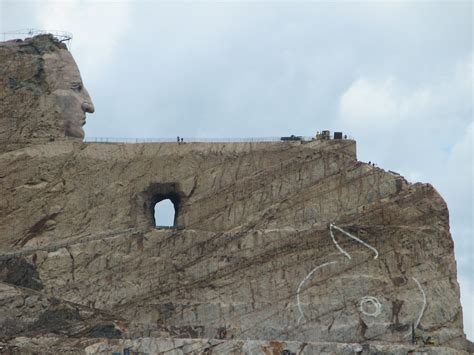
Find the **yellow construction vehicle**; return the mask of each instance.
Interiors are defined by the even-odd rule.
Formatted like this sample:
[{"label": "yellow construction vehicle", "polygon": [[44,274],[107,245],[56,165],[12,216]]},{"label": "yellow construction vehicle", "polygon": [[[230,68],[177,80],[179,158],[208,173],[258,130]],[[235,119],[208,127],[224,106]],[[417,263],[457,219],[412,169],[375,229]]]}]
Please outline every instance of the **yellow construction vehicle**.
[{"label": "yellow construction vehicle", "polygon": [[316,134],[316,140],[329,140],[330,138],[330,131],[328,130],[322,130],[324,131],[318,132]]}]

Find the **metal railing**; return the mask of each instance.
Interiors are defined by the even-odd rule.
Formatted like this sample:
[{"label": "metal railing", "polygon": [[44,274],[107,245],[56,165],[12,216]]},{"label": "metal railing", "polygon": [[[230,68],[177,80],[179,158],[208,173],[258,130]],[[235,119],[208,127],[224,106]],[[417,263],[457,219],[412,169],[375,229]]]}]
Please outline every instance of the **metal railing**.
[{"label": "metal railing", "polygon": [[[184,143],[188,142],[197,143],[217,143],[262,142],[280,142],[282,137],[248,137],[214,138],[190,137],[180,137],[180,143],[182,138]],[[178,143],[177,137],[171,138],[132,138],[110,137],[85,137],[83,142],[92,143],[127,143],[131,144],[140,143]],[[307,136],[300,136],[302,140],[292,140],[295,141],[310,141],[315,139],[315,137]],[[347,137],[347,139],[352,139],[351,137]]]},{"label": "metal railing", "polygon": [[72,33],[64,31],[52,30],[43,30],[35,29],[29,28],[31,29],[24,29],[6,32],[0,33],[3,40],[4,41],[15,39],[24,39],[28,37],[31,37],[43,34],[50,34],[54,36],[58,41],[67,43],[69,48],[73,37]]}]

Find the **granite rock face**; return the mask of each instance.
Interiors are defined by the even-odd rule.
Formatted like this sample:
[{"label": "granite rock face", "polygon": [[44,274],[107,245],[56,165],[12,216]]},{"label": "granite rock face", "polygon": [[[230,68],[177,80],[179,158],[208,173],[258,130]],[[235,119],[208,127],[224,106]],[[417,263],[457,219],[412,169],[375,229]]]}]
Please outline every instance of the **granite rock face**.
[{"label": "granite rock face", "polygon": [[0,98],[2,114],[0,116],[0,142],[3,146],[2,150],[7,149],[9,145],[16,145],[38,143],[59,140],[66,138],[83,138],[84,134],[82,127],[85,123],[85,112],[94,113],[94,108],[92,102],[85,88],[74,60],[65,45],[50,35],[41,35],[24,40],[14,40],[0,43]]},{"label": "granite rock face", "polygon": [[[127,349],[149,353],[260,353],[264,354],[367,353],[405,354],[409,353],[454,354],[468,352],[470,343],[465,339],[453,248],[446,203],[430,184],[411,184],[397,174],[357,161],[354,140],[307,141],[303,142],[112,144],[84,143],[76,139],[56,139],[52,141],[19,141],[11,130],[4,137],[0,157],[0,340],[0,350],[105,353]],[[175,228],[156,230],[153,213],[155,203],[169,198],[176,208]],[[34,117],[19,101],[10,100],[5,107],[6,118],[19,114]],[[1,67],[11,77],[30,64]],[[412,343],[413,326],[417,344]]]}]

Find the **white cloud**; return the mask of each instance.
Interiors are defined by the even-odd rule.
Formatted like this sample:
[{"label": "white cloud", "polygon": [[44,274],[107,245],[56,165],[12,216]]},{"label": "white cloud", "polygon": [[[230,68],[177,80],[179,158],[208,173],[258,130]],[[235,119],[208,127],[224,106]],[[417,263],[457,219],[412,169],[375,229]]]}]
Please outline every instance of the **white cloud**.
[{"label": "white cloud", "polygon": [[411,78],[400,78],[392,75],[381,78],[372,78],[369,74],[360,77],[351,83],[347,89],[341,94],[339,104],[338,120],[344,128],[363,138],[368,135],[384,134],[390,131],[407,141],[412,131],[418,135],[416,142],[428,138],[440,142],[445,145],[453,145],[458,138],[459,132],[464,132],[467,126],[472,120],[472,97],[474,55],[472,51],[468,55],[463,57],[450,68],[443,68],[443,73],[438,76],[434,76],[427,80],[410,81]]},{"label": "white cloud", "polygon": [[[403,166],[394,168],[403,168],[406,173],[416,171],[425,172],[427,177],[438,168],[440,163],[446,163],[450,150],[463,136],[472,120],[472,78],[473,56],[471,52],[447,68],[443,68],[443,74],[424,80],[391,76],[381,77],[373,77],[369,74],[360,76],[349,85],[340,95],[337,122],[340,127],[368,146],[378,145],[384,149],[371,150],[369,160],[377,159],[380,164],[386,163],[380,159],[386,159],[387,166],[398,160]],[[408,167],[410,161],[416,165]],[[415,149],[417,156],[412,155]]]},{"label": "white cloud", "polygon": [[387,128],[396,122],[398,105],[397,100],[394,94],[393,79],[389,78],[381,82],[374,82],[363,78],[355,81],[341,97],[340,108],[340,112],[344,124],[350,127],[356,127],[362,125],[374,125],[379,129]]},{"label": "white cloud", "polygon": [[355,81],[342,95],[340,101],[339,113],[342,125],[355,132],[361,131],[368,132],[377,132],[382,133],[393,129],[406,121],[411,123],[424,115],[432,109],[433,103],[433,94],[431,89],[426,87],[412,88],[405,87],[400,81],[393,77],[389,77],[382,80],[372,80],[365,78],[361,78]]},{"label": "white cloud", "polygon": [[460,140],[456,142],[451,151],[448,162],[447,169],[450,173],[449,181],[451,186],[454,182],[454,186],[463,185],[468,188],[470,184],[472,192],[474,184],[473,175],[473,148],[474,122],[471,121]]},{"label": "white cloud", "polygon": [[458,62],[456,69],[456,79],[463,84],[463,88],[468,91],[472,92],[472,88],[474,80],[474,51],[471,51],[470,55]]},{"label": "white cloud", "polygon": [[[474,217],[474,202],[473,198],[474,188],[474,155],[473,146],[474,124],[471,122],[460,139],[452,148],[446,162],[441,162],[442,171],[437,178],[437,187],[446,200],[451,214],[450,220],[452,225],[462,227],[458,233],[464,237],[458,239],[457,251],[457,255],[460,259],[458,264],[460,268],[467,267],[472,267],[470,262],[474,248],[474,241],[472,238],[472,232]],[[462,232],[467,230],[471,232]]]}]

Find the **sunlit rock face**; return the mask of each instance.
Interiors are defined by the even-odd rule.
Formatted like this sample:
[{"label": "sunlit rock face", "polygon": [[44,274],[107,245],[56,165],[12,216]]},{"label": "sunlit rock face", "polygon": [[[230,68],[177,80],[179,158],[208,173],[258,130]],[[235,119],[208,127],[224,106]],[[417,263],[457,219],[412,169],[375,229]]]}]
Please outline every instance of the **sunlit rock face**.
[{"label": "sunlit rock face", "polygon": [[[410,184],[400,175],[357,161],[355,140],[339,140],[295,142],[116,144],[83,143],[80,137],[84,114],[94,109],[84,89],[74,86],[81,81],[71,56],[61,44],[47,36],[33,39],[34,47],[26,41],[1,43],[2,55],[9,51],[8,60],[2,61],[2,79],[11,77],[19,97],[5,95],[9,113],[20,112],[22,119],[4,129],[0,148],[0,314],[0,350],[57,353],[72,351],[92,354],[131,351],[150,353],[258,353],[269,354],[366,353],[405,354],[409,353],[464,354],[470,347],[463,334],[462,315],[447,205],[431,184]],[[155,230],[153,212],[155,203],[169,198],[176,208],[175,229]],[[33,138],[34,126],[43,138],[52,136],[54,140]],[[24,58],[14,66],[14,56]]]},{"label": "sunlit rock face", "polygon": [[2,103],[2,114],[0,118],[0,142],[19,143],[50,141],[69,137],[81,139],[85,136],[82,127],[85,123],[86,112],[90,113],[94,112],[94,107],[88,93],[84,87],[78,68],[66,46],[50,35],[42,35],[24,40],[16,40],[0,43],[0,99]]}]

